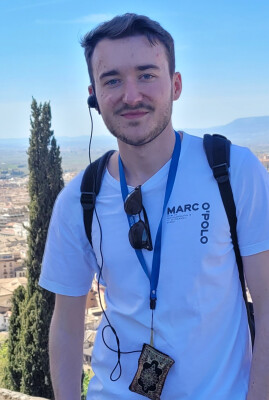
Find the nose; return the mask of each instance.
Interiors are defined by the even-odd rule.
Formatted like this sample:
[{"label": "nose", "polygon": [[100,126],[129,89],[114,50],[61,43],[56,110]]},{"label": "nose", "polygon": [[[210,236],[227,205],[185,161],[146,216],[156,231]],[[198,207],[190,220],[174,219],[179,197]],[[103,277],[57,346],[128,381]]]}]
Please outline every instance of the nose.
[{"label": "nose", "polygon": [[122,99],[123,102],[128,105],[133,106],[142,101],[143,96],[139,89],[139,85],[137,82],[129,80],[130,81],[126,81],[124,87],[124,91]]}]

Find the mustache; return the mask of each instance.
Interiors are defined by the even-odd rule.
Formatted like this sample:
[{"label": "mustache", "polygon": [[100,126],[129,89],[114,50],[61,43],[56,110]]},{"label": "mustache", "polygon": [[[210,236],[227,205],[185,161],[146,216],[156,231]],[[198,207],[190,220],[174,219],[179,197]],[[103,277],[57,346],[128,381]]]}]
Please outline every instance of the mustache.
[{"label": "mustache", "polygon": [[116,115],[122,114],[124,112],[140,110],[146,111],[145,110],[149,111],[153,111],[156,109],[150,105],[145,104],[141,102],[142,103],[139,103],[135,106],[134,107],[127,105],[127,104],[123,106],[117,110],[115,112]]}]

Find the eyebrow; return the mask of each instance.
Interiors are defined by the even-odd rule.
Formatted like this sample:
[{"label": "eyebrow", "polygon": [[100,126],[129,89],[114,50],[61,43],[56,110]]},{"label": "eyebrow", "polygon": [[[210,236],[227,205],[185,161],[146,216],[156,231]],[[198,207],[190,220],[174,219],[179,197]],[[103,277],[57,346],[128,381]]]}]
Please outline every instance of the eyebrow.
[{"label": "eyebrow", "polygon": [[[109,77],[113,76],[120,75],[120,72],[117,70],[111,70],[106,72],[105,72],[100,75],[99,79],[101,80],[107,77]],[[136,67],[137,70],[140,71],[144,71],[150,69],[155,69],[159,70],[160,69],[157,65],[151,64],[147,64],[145,65],[141,65]]]},{"label": "eyebrow", "polygon": [[140,71],[144,71],[150,69],[159,69],[157,70],[161,69],[156,65],[152,64],[147,64],[145,65],[137,66],[136,69]]},{"label": "eyebrow", "polygon": [[101,80],[106,77],[112,76],[119,75],[119,71],[115,70],[112,70],[105,72],[100,75],[99,79]]}]

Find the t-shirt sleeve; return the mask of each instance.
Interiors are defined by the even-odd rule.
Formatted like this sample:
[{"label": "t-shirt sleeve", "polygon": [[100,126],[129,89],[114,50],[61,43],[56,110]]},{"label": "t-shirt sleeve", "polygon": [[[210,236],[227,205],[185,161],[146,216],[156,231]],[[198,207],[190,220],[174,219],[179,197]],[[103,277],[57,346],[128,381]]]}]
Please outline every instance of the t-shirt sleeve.
[{"label": "t-shirt sleeve", "polygon": [[[237,146],[233,146],[231,154],[231,181],[236,205],[237,219],[237,228],[239,248],[242,256],[247,256],[259,253],[264,251],[269,250],[269,174],[254,154],[249,149],[243,149],[243,157],[239,154]],[[236,167],[233,168],[233,163]]]},{"label": "t-shirt sleeve", "polygon": [[87,294],[91,286],[94,275],[98,268],[95,255],[85,233],[83,218],[83,211],[80,202],[80,190],[81,174],[67,185],[59,195],[55,203],[50,223],[43,260],[39,284],[43,288],[58,294],[73,296],[81,296]]}]

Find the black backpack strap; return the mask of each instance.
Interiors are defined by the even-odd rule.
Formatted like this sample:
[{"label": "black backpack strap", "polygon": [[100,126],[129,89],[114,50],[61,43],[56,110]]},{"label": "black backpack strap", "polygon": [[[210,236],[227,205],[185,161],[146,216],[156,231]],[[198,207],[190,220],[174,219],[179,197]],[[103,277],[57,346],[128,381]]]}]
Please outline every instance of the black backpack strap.
[{"label": "black backpack strap", "polygon": [[83,215],[84,223],[86,234],[91,245],[92,245],[92,235],[91,237],[93,213],[95,206],[96,197],[100,190],[101,184],[106,168],[108,161],[111,155],[116,151],[112,150],[107,152],[102,156],[89,165],[86,169],[83,176],[80,189],[81,193],[80,201],[83,208]]},{"label": "black backpack strap", "polygon": [[229,223],[232,241],[235,253],[243,296],[246,306],[252,342],[252,346],[254,344],[255,330],[252,304],[248,303],[246,291],[245,280],[243,269],[243,264],[238,243],[237,232],[237,222],[236,209],[229,177],[230,157],[230,148],[231,142],[226,137],[216,134],[212,135],[206,134],[204,137],[204,148],[207,156],[208,162],[213,172],[214,177],[218,183],[220,194],[222,199]]}]

